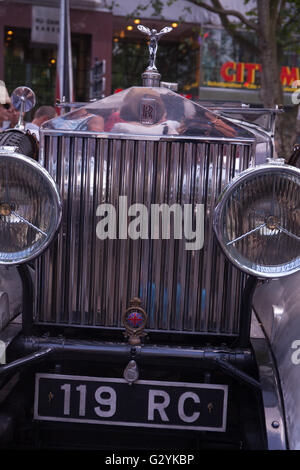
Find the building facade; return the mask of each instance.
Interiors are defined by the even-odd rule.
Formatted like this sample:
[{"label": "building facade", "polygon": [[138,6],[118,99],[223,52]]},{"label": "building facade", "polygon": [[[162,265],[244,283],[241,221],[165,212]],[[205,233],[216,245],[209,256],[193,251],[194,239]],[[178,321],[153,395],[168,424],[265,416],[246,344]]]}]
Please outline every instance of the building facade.
[{"label": "building facade", "polygon": [[[260,89],[260,66],[258,58],[232,40],[221,25],[219,17],[185,0],[177,0],[171,5],[164,1],[161,13],[154,10],[147,0],[120,0],[116,2],[109,0],[70,0],[70,11],[75,101],[86,101],[91,98],[90,87],[90,72],[96,60],[105,62],[105,79],[104,94],[108,95],[118,90],[141,84],[141,74],[147,65],[148,53],[145,38],[137,29],[137,23],[159,30],[167,25],[173,25],[173,31],[161,38],[157,60],[158,67],[164,81],[177,82],[179,86],[179,92],[200,100],[231,101],[261,104]],[[9,92],[22,83],[31,87],[36,91],[38,104],[54,104],[59,12],[60,0],[0,0],[0,79],[4,80]],[[300,78],[300,57],[292,50],[285,54],[281,72],[286,104],[291,103],[291,94],[294,90],[293,83]],[[241,10],[246,7],[243,2],[235,0],[221,0],[224,6]],[[251,8],[251,2],[246,5]]]},{"label": "building facade", "polygon": [[[0,1],[0,77],[5,81],[9,94],[16,87],[24,84],[33,88],[37,94],[37,103],[42,104],[53,104],[54,100],[58,34],[57,23],[59,16],[59,1]],[[106,86],[105,93],[109,94],[111,87],[112,26],[113,14],[98,2],[83,0],[79,2],[71,2],[70,18],[72,37],[72,48],[75,97],[78,101],[87,100],[89,93],[89,72],[95,58],[106,61]],[[35,35],[32,34],[35,28],[39,28]]]},{"label": "building facade", "polygon": [[[113,2],[101,0],[70,0],[70,14],[75,100],[84,102],[90,98],[90,71],[96,60],[105,61],[105,85],[104,94],[109,95],[118,89],[141,84],[140,76],[147,64],[148,56],[146,37],[137,30],[137,23],[159,30],[168,24],[173,26],[173,32],[160,40],[158,66],[164,80],[178,82],[181,93],[197,95],[200,81],[200,65],[199,24],[205,20],[206,13],[197,8],[190,12],[183,23],[175,22],[188,3],[184,0],[180,0],[176,6],[172,8],[166,6],[161,15],[153,16],[153,11],[134,12],[138,2],[134,0],[113,4]],[[38,104],[54,104],[58,32],[59,0],[0,0],[0,78],[4,80],[9,92],[21,84],[32,87],[36,91]]]}]

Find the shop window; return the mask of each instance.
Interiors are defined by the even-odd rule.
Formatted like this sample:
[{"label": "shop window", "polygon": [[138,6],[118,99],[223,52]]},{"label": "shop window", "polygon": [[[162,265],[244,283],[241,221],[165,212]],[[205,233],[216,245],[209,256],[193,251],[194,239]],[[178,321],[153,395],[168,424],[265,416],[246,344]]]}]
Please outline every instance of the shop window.
[{"label": "shop window", "polygon": [[[223,29],[218,29],[204,28],[199,38],[201,43],[201,83],[205,86],[220,86],[236,88],[257,88],[260,84],[260,79],[258,58],[246,48],[236,41]],[[255,42],[255,37],[250,33],[244,33],[250,41]]]},{"label": "shop window", "polygon": [[[53,45],[46,46],[33,44],[30,39],[30,29],[26,28],[22,28],[6,27],[4,40],[5,48],[5,74],[4,78],[7,88],[10,94],[17,86],[26,85],[33,89],[36,94],[37,100],[37,106],[46,105],[53,105],[55,101],[56,68],[57,54],[57,47]],[[89,77],[90,61],[91,39],[91,35],[76,34],[72,34],[73,75],[75,99],[78,101],[87,101],[89,98]]]},{"label": "shop window", "polygon": [[[236,41],[223,29],[204,28],[202,35],[200,36],[201,42],[201,84],[204,86],[247,89],[258,89],[260,85],[261,66],[259,62],[259,58],[246,47],[242,47],[240,43]],[[281,69],[280,73],[282,85],[285,92],[294,92],[293,82],[300,79],[300,57],[297,45],[284,51],[281,57],[280,64]],[[244,33],[249,40],[254,43],[258,40],[253,33],[248,32]]]}]

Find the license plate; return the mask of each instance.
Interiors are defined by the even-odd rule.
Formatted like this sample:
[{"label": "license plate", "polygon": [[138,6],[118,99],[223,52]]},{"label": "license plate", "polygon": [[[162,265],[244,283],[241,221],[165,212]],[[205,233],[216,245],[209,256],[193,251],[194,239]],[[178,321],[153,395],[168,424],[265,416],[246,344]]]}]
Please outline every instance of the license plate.
[{"label": "license plate", "polygon": [[185,429],[200,431],[226,432],[228,385],[139,380],[130,386],[124,379],[116,378],[105,378],[48,374],[36,374],[34,416],[35,420],[52,421],[152,428]]}]

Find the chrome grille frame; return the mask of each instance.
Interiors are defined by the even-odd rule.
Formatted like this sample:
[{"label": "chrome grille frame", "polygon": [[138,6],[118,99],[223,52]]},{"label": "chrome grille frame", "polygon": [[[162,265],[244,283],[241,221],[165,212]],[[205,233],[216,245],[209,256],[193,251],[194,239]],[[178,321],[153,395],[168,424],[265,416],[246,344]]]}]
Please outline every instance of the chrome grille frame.
[{"label": "chrome grille frame", "polygon": [[[55,243],[38,261],[37,268],[34,322],[40,324],[78,325],[99,328],[121,328],[121,313],[128,307],[130,299],[136,296],[141,298],[148,315],[147,329],[153,331],[226,335],[239,335],[241,297],[246,277],[226,260],[214,239],[212,225],[214,208],[219,195],[228,181],[254,163],[253,140],[170,138],[109,135],[75,132],[60,132],[47,130],[41,132],[41,161],[57,183],[64,203],[62,225]],[[102,203],[116,204],[119,195],[128,195],[128,205],[139,202],[148,206],[152,203],[205,203],[205,225],[204,246],[202,250],[191,252],[184,250],[185,240],[109,240],[101,241],[96,238],[96,207]]]}]

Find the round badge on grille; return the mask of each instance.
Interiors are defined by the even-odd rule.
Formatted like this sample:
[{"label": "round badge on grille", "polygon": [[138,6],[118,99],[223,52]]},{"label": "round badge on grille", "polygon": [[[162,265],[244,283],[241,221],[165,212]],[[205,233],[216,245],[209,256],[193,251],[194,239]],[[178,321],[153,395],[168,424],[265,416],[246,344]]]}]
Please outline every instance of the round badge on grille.
[{"label": "round badge on grille", "polygon": [[125,327],[126,331],[125,335],[129,338],[129,343],[132,345],[138,345],[142,342],[140,338],[146,335],[144,331],[146,324],[147,319],[147,315],[145,311],[141,307],[141,301],[138,297],[130,300],[130,307],[123,313],[122,320]]}]

